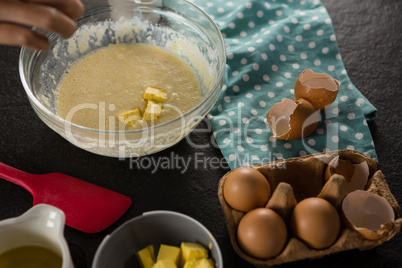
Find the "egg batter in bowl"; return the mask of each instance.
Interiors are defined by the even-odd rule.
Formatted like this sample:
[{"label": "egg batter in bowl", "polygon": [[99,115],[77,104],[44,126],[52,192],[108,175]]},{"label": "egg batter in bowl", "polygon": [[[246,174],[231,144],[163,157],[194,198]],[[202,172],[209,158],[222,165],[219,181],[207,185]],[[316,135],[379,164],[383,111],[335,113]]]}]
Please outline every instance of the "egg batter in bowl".
[{"label": "egg batter in bowl", "polygon": [[[93,129],[112,130],[137,129],[166,122],[182,115],[193,107],[201,100],[200,87],[196,74],[186,62],[177,56],[159,47],[142,44],[113,44],[96,50],[84,56],[71,66],[61,80],[58,87],[57,109],[60,116],[73,123]],[[147,87],[155,88],[166,94],[166,99],[161,103],[162,109],[156,120],[140,120],[132,125],[119,119],[119,115],[138,109],[141,117],[147,108],[147,101],[143,96]]]},{"label": "egg batter in bowl", "polygon": [[[35,112],[48,126],[67,140],[78,147],[97,154],[122,158],[144,156],[169,148],[187,136],[205,117],[213,107],[218,99],[222,88],[226,62],[223,38],[213,21],[199,8],[185,1],[165,1],[152,4],[139,4],[132,2],[119,1],[116,5],[89,9],[86,15],[77,21],[78,29],[70,39],[64,39],[53,34],[49,35],[50,44],[48,49],[37,53],[23,49],[20,58],[20,70],[23,83]],[[149,99],[147,93],[148,88],[154,89],[154,98]]]}]

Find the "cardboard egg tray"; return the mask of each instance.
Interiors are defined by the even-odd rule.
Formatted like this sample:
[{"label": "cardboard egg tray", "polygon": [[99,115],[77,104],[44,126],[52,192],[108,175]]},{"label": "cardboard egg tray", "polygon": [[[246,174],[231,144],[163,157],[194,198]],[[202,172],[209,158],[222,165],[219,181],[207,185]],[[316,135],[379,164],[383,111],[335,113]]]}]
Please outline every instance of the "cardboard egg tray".
[{"label": "cardboard egg tray", "polygon": [[390,191],[385,177],[381,171],[377,169],[377,161],[359,152],[350,150],[339,150],[325,153],[321,153],[278,161],[252,166],[263,174],[267,179],[271,187],[272,194],[266,206],[280,214],[287,224],[293,208],[300,201],[309,197],[321,197],[332,203],[338,210],[346,192],[342,186],[345,182],[344,177],[334,174],[326,184],[324,177],[325,170],[331,160],[338,155],[343,158],[348,159],[354,164],[366,161],[369,167],[369,179],[365,190],[383,197],[389,202],[395,213],[395,219],[394,226],[388,234],[380,239],[375,241],[366,240],[356,232],[347,228],[343,225],[337,241],[329,248],[318,250],[310,248],[302,242],[288,233],[288,242],[282,252],[274,258],[263,260],[247,255],[239,246],[236,236],[238,223],[245,213],[232,209],[226,202],[223,195],[223,185],[230,171],[221,178],[219,184],[218,194],[225,217],[232,245],[237,254],[250,263],[258,267],[268,267],[298,260],[319,258],[329,254],[354,249],[366,250],[377,246],[389,240],[399,232],[402,224],[402,219],[399,215],[400,207]]}]

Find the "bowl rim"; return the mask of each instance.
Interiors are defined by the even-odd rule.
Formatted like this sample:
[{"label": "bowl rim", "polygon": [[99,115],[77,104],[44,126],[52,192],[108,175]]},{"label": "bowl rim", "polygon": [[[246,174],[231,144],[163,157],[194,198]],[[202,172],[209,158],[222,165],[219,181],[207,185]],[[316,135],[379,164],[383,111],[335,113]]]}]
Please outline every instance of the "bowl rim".
[{"label": "bowl rim", "polygon": [[[132,130],[103,130],[90,128],[70,122],[64,119],[57,114],[52,112],[43,105],[35,96],[28,85],[26,75],[25,77],[23,58],[27,51],[32,51],[31,49],[24,47],[21,48],[18,61],[19,67],[20,80],[29,99],[31,101],[42,111],[48,116],[55,119],[59,123],[70,128],[72,127],[76,129],[92,133],[111,134],[111,135],[118,134],[116,135],[125,134],[137,134],[149,131],[163,128],[180,120],[184,120],[184,118],[206,104],[214,95],[215,91],[220,90],[218,87],[222,82],[224,77],[226,65],[226,49],[224,39],[221,32],[215,23],[206,12],[195,4],[186,0],[182,0],[196,9],[207,19],[215,31],[218,33],[219,38],[218,42],[222,44],[223,60],[218,71],[219,72],[217,81],[207,95],[192,108],[183,114],[177,117],[165,122],[144,128]],[[87,14],[77,20],[78,21],[93,15],[91,11],[96,11],[101,7],[97,7],[87,11]],[[38,55],[43,51],[33,51],[34,55]],[[57,34],[51,33],[53,35],[58,36]],[[151,6],[147,5],[145,6],[149,7]],[[107,7],[106,5],[102,7]]]},{"label": "bowl rim", "polygon": [[223,260],[222,253],[220,249],[219,245],[215,238],[212,234],[205,226],[195,219],[185,214],[179,212],[167,210],[154,210],[145,212],[140,215],[128,220],[121,225],[110,234],[106,235],[98,247],[95,253],[92,264],[92,268],[97,268],[100,256],[106,245],[108,241],[113,235],[132,223],[140,220],[146,218],[161,215],[167,215],[177,217],[191,222],[197,226],[202,229],[202,231],[206,233],[210,239],[213,247],[215,247],[217,254],[217,259],[213,261],[217,264],[217,268],[223,268]]}]

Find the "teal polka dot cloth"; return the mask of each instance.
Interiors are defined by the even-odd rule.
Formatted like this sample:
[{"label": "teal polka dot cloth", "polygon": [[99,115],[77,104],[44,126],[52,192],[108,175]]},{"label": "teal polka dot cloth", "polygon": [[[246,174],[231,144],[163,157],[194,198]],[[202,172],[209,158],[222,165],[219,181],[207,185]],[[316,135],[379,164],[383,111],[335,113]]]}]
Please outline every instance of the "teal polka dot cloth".
[{"label": "teal polka dot cloth", "polygon": [[[348,77],[340,55],[330,17],[321,2],[317,0],[234,0],[230,1],[224,0],[193,0],[192,2],[202,8],[215,22],[224,36],[227,52],[226,82],[219,99],[208,116],[217,143],[228,163],[232,169],[246,165],[251,165],[331,150],[344,149],[353,149],[376,158],[373,141],[366,121],[375,118],[376,109],[354,86]],[[285,141],[275,139],[266,119],[266,114],[273,105],[285,98],[294,99],[294,87],[297,76],[305,69],[311,69],[318,73],[327,73],[341,83],[336,101],[320,113],[320,122],[314,133],[300,140]]]}]

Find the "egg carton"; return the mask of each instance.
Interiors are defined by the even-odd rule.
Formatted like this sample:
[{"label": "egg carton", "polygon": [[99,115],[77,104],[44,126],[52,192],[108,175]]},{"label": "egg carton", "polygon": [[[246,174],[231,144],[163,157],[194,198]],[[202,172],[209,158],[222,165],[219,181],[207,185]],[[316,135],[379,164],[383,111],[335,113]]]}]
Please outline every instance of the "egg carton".
[{"label": "egg carton", "polygon": [[271,267],[275,265],[306,259],[316,259],[334,253],[353,249],[366,250],[373,248],[389,240],[401,230],[402,220],[399,215],[400,207],[390,191],[384,175],[381,170],[377,170],[377,161],[359,152],[351,150],[339,150],[325,153],[321,153],[251,166],[259,171],[267,178],[273,193],[266,206],[276,212],[288,223],[291,212],[297,202],[309,197],[322,197],[331,203],[339,210],[342,201],[346,194],[344,185],[345,181],[343,177],[336,174],[326,183],[324,177],[326,168],[331,160],[339,155],[342,159],[348,159],[354,164],[366,161],[369,168],[369,179],[365,190],[383,197],[389,202],[395,213],[395,221],[392,229],[382,238],[374,241],[365,239],[356,232],[342,225],[342,229],[336,242],[328,248],[320,250],[312,249],[298,239],[289,234],[287,244],[279,255],[273,258],[264,260],[255,258],[246,254],[239,246],[236,233],[238,224],[245,213],[231,208],[226,202],[223,195],[223,185],[231,170],[221,178],[219,183],[218,194],[226,221],[231,243],[236,253],[245,260],[257,267]]}]

